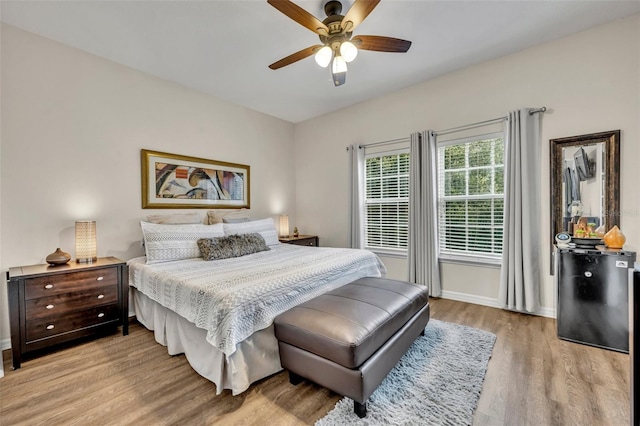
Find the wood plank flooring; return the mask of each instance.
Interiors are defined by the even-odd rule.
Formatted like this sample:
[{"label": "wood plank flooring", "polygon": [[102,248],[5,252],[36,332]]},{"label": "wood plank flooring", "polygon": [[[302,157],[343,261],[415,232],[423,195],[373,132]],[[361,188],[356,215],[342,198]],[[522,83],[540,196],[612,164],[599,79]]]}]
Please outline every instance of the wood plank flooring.
[{"label": "wood plank flooring", "polygon": [[[152,333],[136,323],[131,325],[129,337],[116,334],[23,362],[21,370],[11,371],[10,351],[3,352],[5,377],[0,380],[0,425],[225,425],[309,425],[325,415],[341,397],[334,393],[305,381],[295,387],[289,384],[287,374],[283,372],[257,382],[241,395],[233,396],[228,390],[216,397],[214,385],[193,371],[183,355],[170,357],[165,348],[155,342]],[[494,332],[497,338],[474,421],[474,425],[629,425],[629,355],[558,340],[557,336],[553,319],[513,313],[491,308],[443,299],[432,299],[432,318],[466,325]]]}]

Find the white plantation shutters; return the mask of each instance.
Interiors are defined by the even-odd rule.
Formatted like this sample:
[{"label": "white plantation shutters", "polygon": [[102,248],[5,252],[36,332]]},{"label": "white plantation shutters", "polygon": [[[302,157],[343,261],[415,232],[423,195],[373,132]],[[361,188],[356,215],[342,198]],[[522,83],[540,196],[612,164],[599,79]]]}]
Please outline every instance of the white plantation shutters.
[{"label": "white plantation shutters", "polygon": [[499,263],[501,258],[503,233],[504,191],[504,149],[503,132],[438,143],[438,220],[440,257],[444,258],[495,263]]},{"label": "white plantation shutters", "polygon": [[406,253],[408,241],[409,176],[409,152],[408,149],[365,155],[365,248],[375,251]]}]

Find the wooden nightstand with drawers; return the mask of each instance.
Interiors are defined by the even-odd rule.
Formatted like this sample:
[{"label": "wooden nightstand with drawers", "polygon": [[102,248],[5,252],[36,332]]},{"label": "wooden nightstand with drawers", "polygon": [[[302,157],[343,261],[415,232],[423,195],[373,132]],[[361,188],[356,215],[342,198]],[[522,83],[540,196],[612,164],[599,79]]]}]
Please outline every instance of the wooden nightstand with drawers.
[{"label": "wooden nightstand with drawers", "polygon": [[121,324],[123,335],[128,335],[128,270],[125,262],[114,257],[104,257],[92,263],[79,263],[71,262],[65,265],[51,266],[44,264],[10,268],[7,273],[13,368],[19,369],[23,356],[80,338],[103,335],[113,331]]},{"label": "wooden nightstand with drawers", "polygon": [[300,235],[297,237],[292,236],[284,237],[280,237],[279,240],[281,243],[285,243],[297,245],[310,246],[316,247],[319,246],[319,240],[317,236],[311,235]]}]

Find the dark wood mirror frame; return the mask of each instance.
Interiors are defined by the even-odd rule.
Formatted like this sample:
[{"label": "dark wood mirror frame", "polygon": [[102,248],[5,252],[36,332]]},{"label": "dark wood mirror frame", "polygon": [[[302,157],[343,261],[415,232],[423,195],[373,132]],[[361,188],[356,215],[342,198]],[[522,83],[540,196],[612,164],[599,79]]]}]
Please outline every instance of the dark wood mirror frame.
[{"label": "dark wood mirror frame", "polygon": [[615,225],[620,226],[620,202],[619,198],[620,178],[620,130],[609,131],[550,140],[550,171],[551,177],[550,181],[551,207],[551,274],[554,275],[554,253],[555,235],[563,230],[564,207],[562,190],[563,180],[563,148],[575,146],[588,145],[599,143],[604,143],[605,174],[603,215],[605,232]]}]

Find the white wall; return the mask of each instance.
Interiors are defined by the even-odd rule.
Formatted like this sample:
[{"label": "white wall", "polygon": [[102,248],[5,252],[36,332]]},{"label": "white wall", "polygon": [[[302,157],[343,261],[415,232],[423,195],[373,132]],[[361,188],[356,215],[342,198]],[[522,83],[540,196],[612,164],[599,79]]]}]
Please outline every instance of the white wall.
[{"label": "white wall", "polygon": [[[98,256],[114,256],[127,260],[141,254],[139,220],[152,213],[167,213],[176,210],[142,210],[140,152],[142,148],[245,164],[251,167],[251,216],[256,217],[273,216],[285,212],[295,221],[294,182],[293,157],[294,144],[292,124],[185,88],[3,24],[1,31],[2,140],[0,162],[1,222],[0,267],[4,273],[10,267],[44,262],[45,257],[59,247],[74,256],[74,220],[86,218],[97,219]],[[9,339],[6,286],[0,287],[0,345]]]},{"label": "white wall", "polygon": [[[549,110],[542,119],[541,204],[539,209],[543,287],[541,299],[546,315],[554,311],[553,282],[549,272],[550,237],[549,172],[549,139],[621,129],[621,228],[627,237],[627,249],[640,251],[640,198],[637,187],[639,182],[640,134],[640,14],[635,16],[437,78],[395,93],[296,125],[296,198],[298,223],[307,232],[319,234],[324,245],[343,246],[348,245],[347,208],[347,156],[344,148],[351,143],[367,143],[404,137],[414,131],[425,129],[440,130],[499,117],[514,109],[547,106]],[[492,304],[497,297],[499,282],[499,269],[464,266],[447,264],[442,267],[444,293],[453,296],[462,295]],[[384,259],[389,266],[389,276],[406,280],[406,260]]]}]

